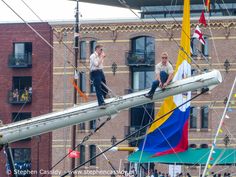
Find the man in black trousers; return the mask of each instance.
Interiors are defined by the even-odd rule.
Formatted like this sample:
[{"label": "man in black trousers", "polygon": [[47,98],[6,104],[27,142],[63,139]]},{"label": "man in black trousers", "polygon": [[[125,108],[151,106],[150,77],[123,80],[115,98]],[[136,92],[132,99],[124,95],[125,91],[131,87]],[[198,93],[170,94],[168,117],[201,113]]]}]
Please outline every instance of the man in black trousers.
[{"label": "man in black trousers", "polygon": [[92,80],[96,90],[96,94],[98,102],[98,106],[99,105],[101,109],[106,109],[105,104],[104,97],[105,99],[108,91],[106,86],[106,81],[105,76],[103,70],[103,64],[105,56],[105,54],[103,50],[103,46],[102,45],[98,45],[95,47],[95,51],[90,57],[90,68],[91,80]]}]

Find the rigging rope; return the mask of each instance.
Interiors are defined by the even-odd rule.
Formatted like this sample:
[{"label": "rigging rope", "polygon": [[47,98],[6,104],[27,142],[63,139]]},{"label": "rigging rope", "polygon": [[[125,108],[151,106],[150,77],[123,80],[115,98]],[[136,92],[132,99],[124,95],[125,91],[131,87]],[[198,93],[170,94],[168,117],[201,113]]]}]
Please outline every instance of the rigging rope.
[{"label": "rigging rope", "polygon": [[[89,140],[92,135],[93,135],[101,128],[110,120],[111,120],[111,117],[109,117],[105,120],[107,121],[102,122],[97,128],[92,131],[82,139],[80,143],[78,144],[73,148],[72,147],[72,151],[68,153],[60,159],[57,163],[52,166],[49,170],[50,171],[60,163],[71,153],[73,153],[71,152],[77,149],[77,148],[85,142]],[[43,174],[45,175],[42,175],[42,177],[43,177],[47,174]]]},{"label": "rigging rope", "polygon": [[66,175],[70,174],[74,171],[83,166],[92,160],[100,156],[104,153],[105,153],[111,149],[112,148],[123,142],[134,135],[140,131],[144,130],[146,128],[157,121],[160,120],[166,116],[170,114],[177,109],[178,109],[182,106],[191,101],[195,99],[209,90],[205,89],[203,89],[202,92],[196,95],[188,100],[177,107],[171,110],[162,116],[156,119],[144,126],[138,130],[132,133],[123,139],[106,149],[102,152],[96,155],[85,162],[76,167],[70,171],[62,175],[61,177],[65,177]]}]

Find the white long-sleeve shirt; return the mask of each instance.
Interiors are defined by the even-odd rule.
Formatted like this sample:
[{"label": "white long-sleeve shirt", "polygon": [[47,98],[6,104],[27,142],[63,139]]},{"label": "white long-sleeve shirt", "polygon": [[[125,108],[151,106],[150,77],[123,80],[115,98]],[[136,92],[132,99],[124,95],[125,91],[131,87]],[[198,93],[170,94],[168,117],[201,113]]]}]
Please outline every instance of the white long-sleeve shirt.
[{"label": "white long-sleeve shirt", "polygon": [[99,69],[103,69],[103,61],[99,62],[99,61],[103,59],[99,58],[98,54],[95,52],[90,56],[90,71],[98,70]]}]

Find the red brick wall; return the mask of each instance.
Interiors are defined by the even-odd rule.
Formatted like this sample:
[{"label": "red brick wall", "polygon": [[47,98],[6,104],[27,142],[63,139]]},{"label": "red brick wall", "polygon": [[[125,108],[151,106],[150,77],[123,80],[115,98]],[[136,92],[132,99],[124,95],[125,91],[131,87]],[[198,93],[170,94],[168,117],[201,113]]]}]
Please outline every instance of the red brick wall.
[{"label": "red brick wall", "polygon": [[[51,48],[41,39],[25,24],[0,24],[0,42],[1,40],[0,55],[1,64],[0,67],[0,83],[1,87],[0,96],[0,119],[6,124],[11,122],[11,112],[31,112],[32,117],[44,114],[52,111],[52,61],[53,53]],[[33,137],[30,141],[13,143],[9,145],[12,147],[31,148],[31,154],[32,170],[36,170],[37,165],[37,161],[39,161],[39,169],[49,169],[51,165],[51,133],[40,135],[40,139]],[[24,105],[12,105],[8,103],[8,91],[12,89],[12,76],[32,76],[32,88],[33,92],[32,97],[32,103]],[[8,57],[13,51],[13,42],[32,42],[32,68],[25,68],[21,69],[8,67]],[[52,29],[48,23],[31,23],[32,27],[37,31],[52,45]],[[6,161],[1,150],[0,160],[0,167],[1,177],[5,177],[5,165]],[[38,150],[39,147],[39,160],[37,156]]]}]

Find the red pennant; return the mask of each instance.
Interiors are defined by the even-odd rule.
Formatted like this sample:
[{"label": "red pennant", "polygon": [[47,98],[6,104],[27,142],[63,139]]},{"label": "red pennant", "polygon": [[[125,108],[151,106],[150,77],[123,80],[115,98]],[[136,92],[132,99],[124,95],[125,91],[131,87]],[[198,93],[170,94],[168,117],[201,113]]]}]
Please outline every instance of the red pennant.
[{"label": "red pennant", "polygon": [[80,152],[79,151],[75,151],[74,149],[74,151],[71,149],[69,149],[69,158],[80,158]]},{"label": "red pennant", "polygon": [[199,23],[204,25],[206,28],[207,25],[204,13],[204,11],[202,11],[199,21]]}]

